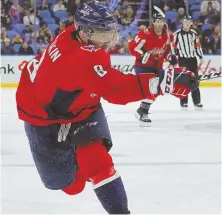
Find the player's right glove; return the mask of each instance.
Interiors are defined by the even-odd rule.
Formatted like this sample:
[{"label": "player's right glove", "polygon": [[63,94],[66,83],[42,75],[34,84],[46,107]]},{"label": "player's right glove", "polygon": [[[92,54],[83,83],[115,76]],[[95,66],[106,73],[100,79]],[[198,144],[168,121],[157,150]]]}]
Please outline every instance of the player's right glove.
[{"label": "player's right glove", "polygon": [[186,96],[190,93],[188,92],[193,91],[197,89],[199,85],[199,82],[194,74],[190,71],[188,71],[184,68],[169,68],[164,71],[165,72],[160,72],[158,73],[159,79],[158,93],[162,95],[169,94],[171,94],[179,98],[187,97]]}]

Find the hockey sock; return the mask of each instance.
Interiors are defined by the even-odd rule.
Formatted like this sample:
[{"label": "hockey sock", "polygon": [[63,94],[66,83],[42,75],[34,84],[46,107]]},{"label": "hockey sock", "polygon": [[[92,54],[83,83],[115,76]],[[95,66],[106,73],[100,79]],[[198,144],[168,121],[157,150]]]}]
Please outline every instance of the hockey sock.
[{"label": "hockey sock", "polygon": [[93,185],[95,193],[106,211],[110,214],[130,214],[130,212],[128,209],[127,197],[123,183],[120,177],[116,174],[111,177],[106,179],[105,179],[99,183]]},{"label": "hockey sock", "polygon": [[71,195],[75,195],[81,193],[85,187],[86,181],[86,180],[82,173],[78,170],[75,175],[75,181],[69,186],[62,189],[66,194]]},{"label": "hockey sock", "polygon": [[142,101],[140,105],[140,107],[143,111],[143,113],[148,114],[150,107],[152,103],[146,101]]},{"label": "hockey sock", "polygon": [[83,173],[86,177],[90,179],[93,185],[94,190],[97,196],[105,210],[110,214],[129,214],[127,198],[124,186],[120,177],[116,172],[113,162],[111,157],[107,151],[101,140],[100,140],[87,144],[78,146],[76,150],[76,156],[79,168]]}]

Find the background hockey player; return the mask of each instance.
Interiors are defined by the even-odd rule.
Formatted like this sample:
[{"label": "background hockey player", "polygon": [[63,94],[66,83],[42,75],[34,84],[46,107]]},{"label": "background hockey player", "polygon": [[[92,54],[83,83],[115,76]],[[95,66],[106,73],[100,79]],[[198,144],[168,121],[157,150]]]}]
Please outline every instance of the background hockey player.
[{"label": "background hockey player", "polygon": [[[191,89],[196,89],[197,81],[191,81],[192,73],[188,72],[182,76],[178,76],[176,81],[172,80],[169,86],[174,88],[170,92],[165,90],[169,83],[165,83],[166,78],[164,72],[160,77],[155,74],[125,75],[111,67],[109,54],[105,50],[118,41],[117,23],[112,11],[96,2],[92,2],[79,6],[74,17],[75,27],[71,26],[59,34],[48,46],[43,54],[37,56],[28,63],[23,70],[16,95],[17,106],[19,118],[25,122],[25,129],[34,161],[42,181],[48,189],[61,190],[70,195],[78,194],[84,189],[86,181],[90,181],[97,196],[105,210],[110,214],[129,214],[126,192],[120,176],[116,171],[111,157],[108,153],[112,146],[112,141],[105,115],[100,101],[101,97],[114,104],[125,104],[147,98],[151,99],[159,94],[170,93],[180,98],[188,94]],[[147,84],[152,79],[158,80],[152,87]]]},{"label": "background hockey player", "polygon": [[[158,73],[163,72],[163,62],[168,59],[171,65],[177,65],[177,59],[175,55],[169,55],[170,51],[169,38],[172,43],[173,39],[173,34],[170,32],[166,32],[169,30],[165,28],[165,19],[160,13],[156,13],[153,15],[152,26],[140,31],[130,43],[129,47],[131,54],[136,57],[135,64],[135,70],[136,74],[147,73]],[[155,98],[151,99],[147,99],[142,101],[135,115],[140,122],[140,126],[149,126],[151,122],[148,116],[149,109]]]}]

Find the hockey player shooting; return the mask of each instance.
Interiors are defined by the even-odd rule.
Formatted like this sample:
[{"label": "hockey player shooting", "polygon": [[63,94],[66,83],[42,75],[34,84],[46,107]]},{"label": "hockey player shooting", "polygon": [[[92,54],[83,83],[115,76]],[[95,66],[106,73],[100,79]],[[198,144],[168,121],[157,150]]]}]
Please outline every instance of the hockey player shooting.
[{"label": "hockey player shooting", "polygon": [[[159,13],[155,13],[152,18],[152,26],[140,31],[130,43],[129,48],[132,55],[136,57],[135,64],[135,73],[138,74],[151,73],[157,74],[164,73],[163,66],[164,61],[168,60],[171,65],[177,65],[177,58],[175,54],[170,53],[170,48],[169,39],[171,43],[173,40],[173,34],[168,32],[168,30],[166,27],[165,18]],[[140,106],[135,114],[136,117],[139,121],[141,126],[151,126],[151,121],[148,115],[149,110],[151,105],[157,97],[153,97],[152,99],[146,99],[141,102]]]},{"label": "hockey player shooting", "polygon": [[196,89],[197,81],[191,81],[193,75],[190,71],[182,75],[172,77],[170,72],[162,73],[160,77],[156,74],[125,75],[111,67],[110,56],[106,51],[117,42],[119,38],[116,19],[111,11],[106,7],[96,2],[80,5],[74,16],[74,24],[59,34],[48,46],[45,51],[28,62],[22,72],[16,95],[17,107],[19,118],[23,120],[32,155],[40,177],[46,188],[53,190],[61,190],[70,195],[74,195],[83,191],[87,180],[91,182],[96,195],[108,214],[130,214],[126,192],[120,176],[116,170],[109,152],[113,144],[109,129],[100,99],[103,98],[111,103],[124,105],[128,103],[145,99],[153,99],[158,95],[171,94],[181,98],[185,96],[192,90]]}]

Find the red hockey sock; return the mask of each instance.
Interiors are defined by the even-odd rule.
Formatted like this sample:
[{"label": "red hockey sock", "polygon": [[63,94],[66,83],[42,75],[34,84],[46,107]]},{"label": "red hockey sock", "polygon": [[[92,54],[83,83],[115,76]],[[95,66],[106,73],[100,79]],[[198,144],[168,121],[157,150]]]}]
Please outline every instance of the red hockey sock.
[{"label": "red hockey sock", "polygon": [[98,140],[86,145],[78,146],[76,150],[76,158],[80,169],[86,177],[90,179],[93,185],[94,191],[97,196],[103,207],[107,212],[109,214],[129,214],[127,198],[124,186],[120,177],[116,172],[113,162],[111,157],[104,146],[101,140]]},{"label": "red hockey sock", "polygon": [[92,184],[96,184],[114,175],[115,175],[116,172],[114,168],[111,156],[108,153],[105,147],[102,143],[102,141],[97,141],[82,145],[77,146],[76,153],[77,160],[80,170],[77,171],[75,175],[75,181],[69,186],[63,189],[64,192],[70,195],[75,195],[83,191],[87,179],[91,180]]},{"label": "red hockey sock", "polygon": [[71,185],[67,187],[62,189],[66,194],[70,195],[74,195],[78,194],[82,192],[85,186],[86,182],[86,180],[82,173],[78,170],[75,175],[75,180]]},{"label": "red hockey sock", "polygon": [[111,156],[110,156],[105,147],[102,143],[102,140],[98,140],[87,144],[81,145],[77,147],[76,152],[76,156],[79,168],[86,178],[89,178],[93,184],[96,184],[114,175],[115,175],[116,171],[115,171]]}]

